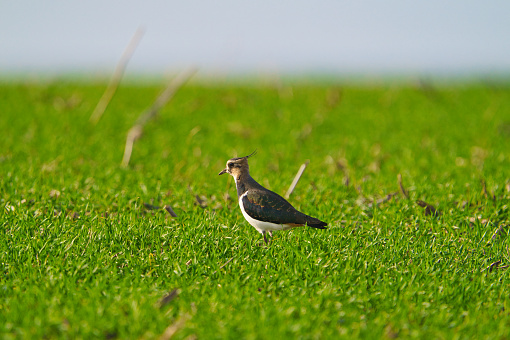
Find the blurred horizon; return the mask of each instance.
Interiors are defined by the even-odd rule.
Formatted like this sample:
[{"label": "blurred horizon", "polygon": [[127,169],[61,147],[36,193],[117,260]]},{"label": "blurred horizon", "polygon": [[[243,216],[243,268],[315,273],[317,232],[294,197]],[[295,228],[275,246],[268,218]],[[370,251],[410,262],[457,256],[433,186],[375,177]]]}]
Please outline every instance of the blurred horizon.
[{"label": "blurred horizon", "polygon": [[2,3],[0,13],[0,78],[23,77],[34,75],[53,76],[65,75],[109,77],[134,34],[141,26],[145,32],[126,69],[126,76],[158,76],[190,66],[198,66],[203,77],[230,77],[265,75],[343,77],[485,77],[508,78],[510,74],[510,46],[508,42],[510,3],[505,1],[471,2],[462,1],[414,3],[393,0],[382,3],[372,0],[363,2],[323,1],[312,4],[302,1],[282,1],[238,2],[231,0],[204,3],[196,1],[183,2],[154,0],[141,3],[129,0],[124,2],[92,0],[83,4],[61,0],[46,2],[22,1]]}]

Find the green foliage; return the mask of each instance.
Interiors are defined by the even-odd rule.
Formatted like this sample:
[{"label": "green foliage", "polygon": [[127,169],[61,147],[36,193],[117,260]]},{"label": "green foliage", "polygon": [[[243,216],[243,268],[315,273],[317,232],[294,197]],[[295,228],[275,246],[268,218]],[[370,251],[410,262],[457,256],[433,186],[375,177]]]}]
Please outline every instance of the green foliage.
[{"label": "green foliage", "polygon": [[[472,84],[446,87],[389,85],[374,87],[286,83],[276,86],[188,85],[145,128],[145,135],[136,142],[129,169],[120,168],[127,131],[162,90],[156,86],[121,86],[98,126],[87,121],[105,86],[57,82],[49,84],[0,84],[0,266],[0,334],[6,338],[152,338],[175,332],[175,338],[344,338],[369,337],[496,338],[509,336],[509,266],[510,132],[510,87]],[[301,228],[275,234],[270,247],[260,246],[261,237],[241,216],[232,179],[216,176],[230,157],[247,155],[257,148],[258,154],[249,160],[252,176],[265,186],[283,195],[303,161],[311,160],[290,200],[298,209],[330,223],[327,230]],[[178,288],[178,297],[161,306],[160,298]],[[416,201],[421,199],[439,211],[436,215],[419,206]],[[402,183],[410,198],[401,195],[396,174],[402,174]],[[163,208],[170,205],[179,216],[173,219]]]}]

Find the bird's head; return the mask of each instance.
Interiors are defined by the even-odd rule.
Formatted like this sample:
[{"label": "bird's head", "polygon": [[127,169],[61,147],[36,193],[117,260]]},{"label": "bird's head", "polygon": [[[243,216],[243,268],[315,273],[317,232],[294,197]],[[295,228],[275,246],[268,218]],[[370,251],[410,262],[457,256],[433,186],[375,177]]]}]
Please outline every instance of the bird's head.
[{"label": "bird's head", "polygon": [[256,154],[256,150],[254,152],[247,156],[233,158],[228,160],[226,164],[226,168],[221,171],[218,175],[221,175],[227,173],[231,175],[237,180],[242,175],[246,173],[249,173],[248,158],[251,157]]}]

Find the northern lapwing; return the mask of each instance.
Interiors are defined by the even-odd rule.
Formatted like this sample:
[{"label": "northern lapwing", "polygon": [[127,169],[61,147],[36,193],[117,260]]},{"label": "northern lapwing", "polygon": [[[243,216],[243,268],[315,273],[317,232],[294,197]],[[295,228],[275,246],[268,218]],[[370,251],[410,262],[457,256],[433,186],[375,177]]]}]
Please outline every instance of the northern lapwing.
[{"label": "northern lapwing", "polygon": [[321,221],[298,211],[287,201],[279,195],[265,188],[258,183],[250,176],[248,162],[248,158],[255,154],[255,152],[244,157],[233,158],[227,161],[226,168],[219,173],[220,175],[227,173],[231,175],[235,180],[240,208],[244,217],[256,230],[262,234],[265,242],[267,245],[266,231],[272,236],[272,231],[285,230],[301,226],[307,226],[320,229],[326,229],[327,223]]}]

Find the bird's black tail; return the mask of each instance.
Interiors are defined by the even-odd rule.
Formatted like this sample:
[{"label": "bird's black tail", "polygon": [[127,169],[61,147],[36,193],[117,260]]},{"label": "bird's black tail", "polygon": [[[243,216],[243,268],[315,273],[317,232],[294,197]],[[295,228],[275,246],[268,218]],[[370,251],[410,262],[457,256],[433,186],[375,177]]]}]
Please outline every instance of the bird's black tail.
[{"label": "bird's black tail", "polygon": [[319,221],[321,220],[315,219],[317,220],[310,223],[307,223],[307,226],[319,229],[327,229],[326,226],[329,225],[325,222]]}]

